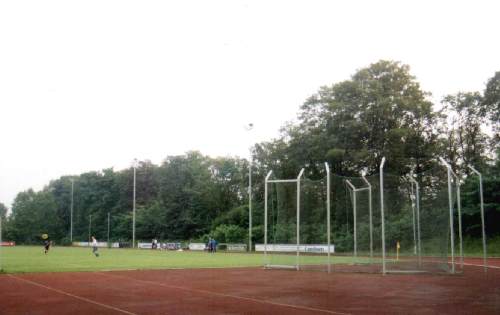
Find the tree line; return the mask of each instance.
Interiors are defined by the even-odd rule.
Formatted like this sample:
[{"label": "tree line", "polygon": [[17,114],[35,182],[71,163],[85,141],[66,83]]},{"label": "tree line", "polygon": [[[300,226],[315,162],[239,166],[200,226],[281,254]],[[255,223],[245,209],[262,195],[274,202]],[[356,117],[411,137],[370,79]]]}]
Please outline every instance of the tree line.
[{"label": "tree line", "polygon": [[[439,164],[437,157],[441,156],[450,163],[454,171],[465,178],[462,198],[464,233],[473,238],[481,237],[477,180],[467,166],[473,166],[482,172],[484,177],[485,210],[490,234],[500,235],[500,71],[489,78],[483,91],[460,92],[446,96],[438,105],[431,102],[429,93],[423,91],[407,65],[398,62],[382,60],[356,71],[348,80],[322,87],[308,98],[300,108],[296,122],[285,123],[276,139],[256,144],[252,147],[253,215],[253,242],[263,242],[263,222],[264,177],[271,168],[279,178],[295,178],[300,168],[305,168],[305,176],[312,179],[324,176],[324,161],[328,162],[333,174],[344,176],[358,176],[361,169],[369,175],[377,173],[382,156],[387,158],[386,172],[399,176],[429,172]],[[159,166],[146,160],[138,162],[136,178],[137,195],[136,239],[141,240],[205,240],[210,234],[222,242],[248,242],[248,160],[236,157],[210,157],[196,151],[177,156],[167,156]],[[4,238],[21,243],[37,243],[42,233],[48,233],[55,242],[69,243],[70,226],[71,183],[74,183],[73,240],[87,241],[89,230],[100,239],[107,239],[108,213],[110,218],[110,239],[116,241],[130,241],[132,237],[132,206],[133,168],[118,171],[111,168],[52,180],[40,191],[29,190],[21,192],[16,196],[8,216],[6,207],[0,203],[0,211],[4,224]]]}]

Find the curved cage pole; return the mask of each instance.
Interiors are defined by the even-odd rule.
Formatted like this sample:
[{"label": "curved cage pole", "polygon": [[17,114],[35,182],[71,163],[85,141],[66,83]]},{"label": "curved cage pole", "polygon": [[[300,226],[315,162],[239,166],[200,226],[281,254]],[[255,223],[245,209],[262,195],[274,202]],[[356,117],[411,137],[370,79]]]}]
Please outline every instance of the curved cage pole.
[{"label": "curved cage pole", "polygon": [[267,255],[267,239],[268,211],[268,182],[270,177],[272,173],[272,169],[271,172],[270,170],[265,178],[265,196],[264,201],[265,207],[264,226],[265,224],[264,231],[264,257],[265,265],[268,265],[269,263]]},{"label": "curved cage pole", "polygon": [[346,183],[352,191],[353,193],[353,234],[354,250],[353,255],[356,259],[357,255],[357,205],[356,200],[357,202],[356,194],[357,190],[353,184],[348,180],[345,180]]},{"label": "curved cage pole", "polygon": [[381,161],[380,168],[379,167],[380,173],[380,203],[381,219],[381,223],[382,255],[382,271],[385,276],[386,272],[386,260],[385,239],[385,229],[384,208],[383,177],[383,169],[386,160],[384,156]]},{"label": "curved cage pole", "polygon": [[473,167],[469,165],[468,168],[473,172],[479,177],[480,201],[480,210],[482,226],[483,249],[483,259],[484,271],[486,274],[488,266],[487,261],[487,249],[486,242],[485,225],[484,206],[483,193],[482,174],[479,172]]},{"label": "curved cage pole", "polygon": [[327,186],[326,190],[327,200],[327,231],[327,244],[328,248],[327,255],[328,267],[327,265],[328,271],[329,274],[331,271],[331,239],[330,212],[330,170],[329,166],[327,162],[325,162],[325,167],[327,178]]},{"label": "curved cage pole", "polygon": [[457,211],[458,217],[459,240],[459,244],[460,266],[463,271],[464,258],[463,253],[463,248],[462,229],[461,208],[461,185],[459,176],[452,171],[451,170],[451,175],[455,178],[456,184]]},{"label": "curved cage pole", "polygon": [[[416,232],[416,249],[418,260],[418,265],[420,268],[422,264],[421,255],[421,245],[420,222],[420,203],[419,198],[420,200],[419,191],[419,186],[418,181],[417,181],[413,178],[413,174],[411,174],[410,177],[411,186],[412,192],[412,196],[416,199],[413,201],[412,199],[412,207],[414,210],[413,216],[414,220],[415,220],[415,213],[416,215],[416,227],[417,225]],[[415,221],[414,222],[414,235],[415,233]],[[412,187],[415,187],[415,195],[414,192],[414,188]]]},{"label": "curved cage pole", "polygon": [[373,258],[373,228],[372,209],[372,187],[368,180],[366,178],[364,174],[362,174],[362,178],[363,180],[367,185],[368,190],[369,206],[369,224],[370,244],[370,262],[372,262]]},{"label": "curved cage pole", "polygon": [[449,210],[450,230],[451,252],[451,272],[455,274],[455,264],[454,243],[454,238],[453,217],[453,203],[452,192],[451,175],[452,169],[451,171],[451,166],[441,157],[439,158],[441,162],[447,169],[448,188],[449,206]]},{"label": "curved cage pole", "polygon": [[302,168],[296,180],[297,182],[297,204],[296,233],[297,248],[296,259],[296,269],[299,270],[300,262],[300,210],[300,183],[304,172],[304,168]]},{"label": "curved cage pole", "polygon": [[370,258],[372,258],[373,249],[372,242],[372,229],[371,206],[371,186],[363,175],[363,179],[367,185],[367,187],[362,187],[358,188],[353,185],[350,181],[346,179],[345,182],[352,191],[353,201],[353,230],[354,252],[354,257],[357,257],[357,192],[368,190],[369,192],[369,211],[370,219],[369,217],[370,223]]}]

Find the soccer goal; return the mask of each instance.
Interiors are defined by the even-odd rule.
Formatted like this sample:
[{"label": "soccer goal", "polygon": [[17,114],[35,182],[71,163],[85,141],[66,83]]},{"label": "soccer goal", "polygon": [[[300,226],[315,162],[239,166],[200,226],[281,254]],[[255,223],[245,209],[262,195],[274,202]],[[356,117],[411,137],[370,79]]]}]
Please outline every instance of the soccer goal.
[{"label": "soccer goal", "polygon": [[331,265],[331,256],[334,251],[334,247],[330,242],[330,173],[329,166],[325,162],[325,170],[324,177],[316,180],[304,178],[304,168],[300,171],[297,177],[292,179],[275,179],[271,170],[267,175],[265,181],[265,190],[264,243],[263,247],[265,268],[283,268],[299,270],[317,270],[330,271]]}]

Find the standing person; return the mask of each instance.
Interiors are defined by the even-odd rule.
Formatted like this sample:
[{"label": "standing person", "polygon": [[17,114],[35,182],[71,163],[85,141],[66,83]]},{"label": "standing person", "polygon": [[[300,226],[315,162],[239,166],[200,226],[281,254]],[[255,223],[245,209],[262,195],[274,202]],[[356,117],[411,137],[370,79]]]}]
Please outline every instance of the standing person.
[{"label": "standing person", "polygon": [[95,237],[93,235],[92,238],[92,246],[93,248],[92,253],[95,254],[96,257],[99,257],[98,248],[98,243]]},{"label": "standing person", "polygon": [[211,240],[213,241],[213,253],[216,253],[218,243],[215,239]]},{"label": "standing person", "polygon": [[207,243],[207,249],[210,254],[212,251],[212,239],[210,236],[209,239]]},{"label": "standing person", "polygon": [[50,240],[46,239],[43,241],[44,249],[44,253],[47,254],[50,248],[51,243]]}]

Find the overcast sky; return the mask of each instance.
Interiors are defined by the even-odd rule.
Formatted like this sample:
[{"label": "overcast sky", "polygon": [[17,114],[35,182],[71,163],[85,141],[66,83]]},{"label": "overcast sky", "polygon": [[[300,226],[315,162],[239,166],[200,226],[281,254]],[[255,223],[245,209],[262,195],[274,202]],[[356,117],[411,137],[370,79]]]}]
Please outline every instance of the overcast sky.
[{"label": "overcast sky", "polygon": [[[357,70],[381,59],[397,60],[409,65],[423,89],[432,93],[435,101],[444,95],[464,91],[483,90],[485,82],[500,69],[499,1],[237,1],[104,1],[37,1],[1,1],[0,7],[0,201],[10,206],[16,194],[31,187],[39,190],[52,179],[65,175],[112,167],[118,170],[129,166],[135,157],[159,163],[167,156],[194,150],[213,156],[247,156],[250,143],[272,139],[284,123],[295,118],[300,105],[321,86],[347,79]],[[250,122],[255,124],[254,130],[248,133],[242,126]]]}]

